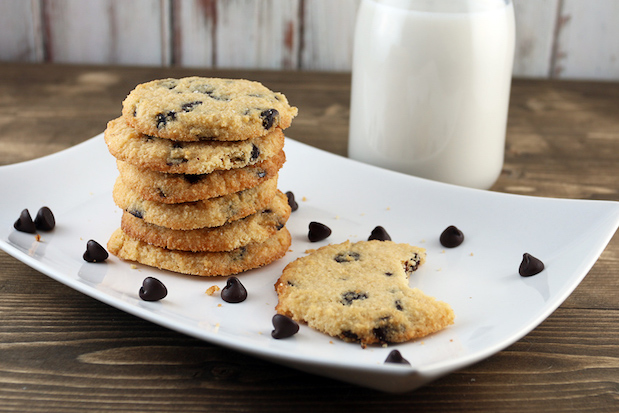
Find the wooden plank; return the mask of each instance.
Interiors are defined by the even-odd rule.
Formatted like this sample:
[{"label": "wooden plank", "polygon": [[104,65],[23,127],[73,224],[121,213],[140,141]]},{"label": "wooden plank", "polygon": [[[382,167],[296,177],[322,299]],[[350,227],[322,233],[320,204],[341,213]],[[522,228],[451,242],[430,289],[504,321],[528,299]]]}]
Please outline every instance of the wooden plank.
[{"label": "wooden plank", "polygon": [[217,29],[215,39],[217,59],[215,64],[219,67],[244,68],[292,69],[297,67],[299,39],[299,1],[281,0],[220,0],[217,4]]},{"label": "wooden plank", "polygon": [[556,61],[553,76],[564,79],[596,79],[619,80],[619,24],[619,2],[615,0],[592,0],[588,1],[576,0],[564,0],[559,23],[557,43],[558,42]]},{"label": "wooden plank", "polygon": [[301,53],[301,68],[309,70],[350,71],[352,67],[352,53],[356,15],[361,0],[341,0],[337,1],[325,0],[304,1],[303,15],[304,19],[303,46]]},{"label": "wooden plank", "polygon": [[174,52],[174,63],[180,66],[191,67],[212,67],[216,59],[215,54],[214,42],[217,18],[217,0],[173,0],[172,6],[173,14]]},{"label": "wooden plank", "polygon": [[47,41],[48,60],[52,62],[85,63],[101,64],[105,63],[143,65],[160,65],[165,62],[162,50],[162,12],[160,2],[148,0],[121,1],[115,0],[44,0],[45,12],[45,22],[49,37]]},{"label": "wooden plank", "polygon": [[25,1],[21,0],[4,0],[0,2],[0,61],[38,62],[42,60],[43,56],[42,49],[41,16],[40,4],[38,0]]},{"label": "wooden plank", "polygon": [[555,31],[555,26],[557,19],[559,0],[548,0],[541,2],[537,0],[515,0],[514,6],[516,25],[516,45],[514,63],[514,76],[523,77],[536,77],[541,78],[548,77],[550,73]]}]

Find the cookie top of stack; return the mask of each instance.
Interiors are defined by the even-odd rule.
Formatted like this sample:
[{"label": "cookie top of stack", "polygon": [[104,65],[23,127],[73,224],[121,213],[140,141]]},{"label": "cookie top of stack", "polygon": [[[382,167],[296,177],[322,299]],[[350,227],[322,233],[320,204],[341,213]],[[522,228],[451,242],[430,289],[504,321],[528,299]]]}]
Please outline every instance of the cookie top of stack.
[{"label": "cookie top of stack", "polygon": [[140,84],[127,96],[123,103],[123,116],[127,123],[142,134],[180,141],[199,141],[206,140],[237,141],[250,139],[266,135],[277,128],[286,129],[297,114],[297,108],[290,106],[284,95],[270,90],[258,82],[241,79],[228,79],[193,77],[187,77],[180,79],[162,79]]}]

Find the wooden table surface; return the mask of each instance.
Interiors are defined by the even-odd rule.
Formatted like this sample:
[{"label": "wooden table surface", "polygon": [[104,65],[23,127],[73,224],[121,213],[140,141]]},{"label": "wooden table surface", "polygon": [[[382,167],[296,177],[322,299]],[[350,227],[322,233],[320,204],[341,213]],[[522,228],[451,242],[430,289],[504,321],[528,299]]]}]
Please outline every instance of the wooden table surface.
[{"label": "wooden table surface", "polygon": [[[619,236],[615,236],[582,283],[552,315],[523,339],[488,359],[451,374],[413,392],[402,394],[386,394],[293,370],[188,337],[127,314],[66,287],[5,254],[0,252],[0,411],[229,411],[308,411],[349,409],[353,411],[545,411],[611,412],[619,410]],[[103,131],[107,121],[119,115],[123,98],[136,84],[156,78],[192,75],[242,77],[259,80],[272,89],[282,91],[301,111],[286,135],[319,148],[345,156],[348,126],[350,75],[341,73],[270,72],[193,70],[170,68],[134,68],[0,64],[0,166],[27,160],[66,149]],[[504,169],[492,191],[539,196],[619,201],[619,83],[518,80],[513,81]]]}]

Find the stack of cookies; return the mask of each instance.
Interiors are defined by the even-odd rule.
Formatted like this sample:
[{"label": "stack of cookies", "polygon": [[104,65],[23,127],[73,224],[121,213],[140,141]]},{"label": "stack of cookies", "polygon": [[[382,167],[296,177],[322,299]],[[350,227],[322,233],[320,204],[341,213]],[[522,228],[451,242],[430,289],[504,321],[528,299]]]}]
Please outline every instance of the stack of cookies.
[{"label": "stack of cookies", "polygon": [[121,227],[113,233],[108,243],[108,250],[120,258],[181,273],[205,276],[231,275],[268,264],[283,256],[290,246],[291,238],[285,226],[290,213],[287,197],[277,189],[278,172],[285,161],[283,129],[288,127],[297,112],[282,94],[273,92],[256,81],[190,77],[179,79],[162,79],[138,85],[123,102],[122,116],[109,122],[104,135],[109,151],[117,160],[119,175],[113,190],[114,203],[123,210]]}]

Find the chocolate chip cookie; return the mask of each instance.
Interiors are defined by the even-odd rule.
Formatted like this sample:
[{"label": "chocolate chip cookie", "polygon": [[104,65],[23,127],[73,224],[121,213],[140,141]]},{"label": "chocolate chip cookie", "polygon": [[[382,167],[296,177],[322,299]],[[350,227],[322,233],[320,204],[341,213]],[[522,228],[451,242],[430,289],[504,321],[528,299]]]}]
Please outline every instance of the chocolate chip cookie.
[{"label": "chocolate chip cookie", "polygon": [[390,241],[371,240],[354,243],[347,242],[323,247],[288,264],[275,285],[279,300],[276,311],[306,324],[317,330],[346,341],[357,341],[364,345],[379,343],[398,343],[425,336],[440,330],[453,323],[454,315],[449,305],[426,295],[417,288],[409,288],[408,276],[425,262],[426,254],[424,249]]},{"label": "chocolate chip cookie", "polygon": [[207,174],[196,175],[163,173],[141,168],[119,160],[117,162],[120,177],[125,185],[133,190],[146,200],[167,203],[174,203],[191,202],[220,196],[250,188],[276,176],[285,161],[284,150],[278,154],[259,163],[241,168],[226,170],[217,170]]},{"label": "chocolate chip cookie", "polygon": [[251,243],[229,252],[193,252],[170,250],[148,244],[130,237],[119,228],[112,235],[107,245],[109,251],[120,258],[163,269],[185,274],[204,276],[225,276],[235,274],[266,265],[282,257],[287,251],[291,243],[290,233],[285,227],[262,243]]},{"label": "chocolate chip cookie", "polygon": [[192,77],[177,79],[166,79],[156,80],[138,85],[124,100],[122,114],[127,123],[144,134],[179,141],[198,141],[209,140],[232,141],[245,140],[263,136],[277,129],[286,129],[297,114],[297,108],[291,107],[284,95],[270,90],[258,82],[241,79],[228,79]]},{"label": "chocolate chip cookie", "polygon": [[126,234],[137,240],[153,245],[171,250],[194,251],[229,251],[240,247],[252,242],[256,243],[263,242],[283,228],[289,217],[291,212],[285,195],[279,191],[272,201],[266,208],[244,218],[230,222],[219,227],[211,228],[201,228],[193,230],[173,230],[145,222],[144,220],[136,217],[127,212],[122,213],[121,228]]},{"label": "chocolate chip cookie", "polygon": [[261,162],[280,153],[284,146],[284,135],[281,129],[277,128],[266,135],[237,142],[210,141],[206,142],[182,142],[150,136],[139,132],[127,124],[121,116],[109,122],[104,133],[105,140],[111,154],[116,158],[141,168],[167,173],[196,174],[205,174],[217,170],[225,170],[244,167]]},{"label": "chocolate chip cookie", "polygon": [[145,200],[125,185],[120,178],[116,181],[113,191],[113,199],[117,206],[138,218],[144,219],[146,222],[171,229],[188,230],[206,227],[217,227],[232,221],[243,218],[267,207],[277,192],[277,183],[278,177],[276,176],[254,187],[235,193],[213,198],[192,202],[173,204],[166,204],[158,202]]}]

